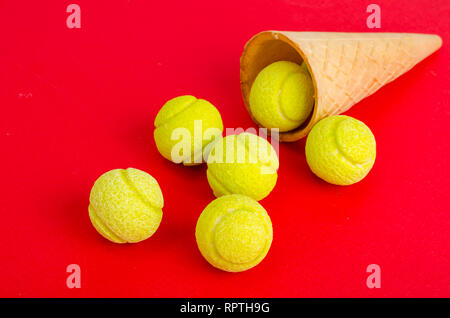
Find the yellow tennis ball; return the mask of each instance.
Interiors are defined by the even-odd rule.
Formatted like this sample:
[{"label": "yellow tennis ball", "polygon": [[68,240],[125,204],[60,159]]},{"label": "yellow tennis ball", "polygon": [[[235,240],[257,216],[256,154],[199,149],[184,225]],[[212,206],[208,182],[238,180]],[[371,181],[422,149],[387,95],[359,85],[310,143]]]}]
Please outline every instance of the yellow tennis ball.
[{"label": "yellow tennis ball", "polygon": [[230,135],[216,142],[208,157],[207,163],[208,167],[207,172],[207,179],[216,197],[229,194],[239,194],[246,195],[258,201],[264,198],[271,192],[275,185],[277,180],[277,172],[279,165],[277,154],[271,144],[265,139],[250,133],[242,133],[238,135]]},{"label": "yellow tennis ball", "polygon": [[309,117],[314,105],[314,87],[306,66],[301,66],[295,63],[286,61],[278,61],[264,68],[257,76],[252,85],[250,93],[249,102],[250,110],[255,119],[263,126],[267,128],[278,128],[282,132],[288,131],[298,127]]},{"label": "yellow tennis ball", "polygon": [[100,234],[110,241],[117,243],[135,243],[146,239],[153,235],[159,226],[162,218],[163,198],[161,190],[156,180],[149,174],[137,169],[130,168],[126,169],[117,169],[106,172],[96,180],[90,194],[89,216],[93,225]]},{"label": "yellow tennis ball", "polygon": [[312,128],[307,139],[306,146],[306,156],[307,162],[313,173],[327,182],[338,185],[349,185],[357,182],[363,179],[370,171],[374,163],[376,155],[376,144],[375,139],[371,131],[365,124],[360,121],[350,117],[341,115],[328,117],[320,121]]},{"label": "yellow tennis ball", "polygon": [[203,160],[203,151],[209,143],[214,141],[216,137],[221,137],[223,130],[223,123],[219,112],[212,104],[205,100],[188,95],[174,98],[165,103],[156,116],[155,121],[154,139],[158,150],[164,158],[176,163],[182,163],[186,165],[202,164]]},{"label": "yellow tennis ball", "polygon": [[196,228],[196,239],[198,247],[201,253],[208,262],[215,267],[230,272],[238,272],[247,270],[259,264],[267,254],[272,242],[273,236],[273,232],[271,220],[266,211],[258,202],[248,197],[241,195],[227,195],[214,200],[203,211],[198,220]]}]

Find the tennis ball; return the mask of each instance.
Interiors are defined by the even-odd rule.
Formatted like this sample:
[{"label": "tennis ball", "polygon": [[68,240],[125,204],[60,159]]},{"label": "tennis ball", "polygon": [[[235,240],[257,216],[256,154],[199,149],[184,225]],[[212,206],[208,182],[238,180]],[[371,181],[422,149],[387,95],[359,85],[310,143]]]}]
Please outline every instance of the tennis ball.
[{"label": "tennis ball", "polygon": [[158,113],[155,119],[154,139],[158,150],[164,158],[176,163],[182,163],[186,165],[202,164],[203,160],[203,152],[206,146],[216,138],[221,137],[223,130],[223,123],[219,112],[212,104],[205,100],[188,95],[174,98],[165,103]]},{"label": "tennis ball", "polygon": [[301,66],[295,63],[286,61],[278,61],[264,68],[257,76],[253,84],[250,92],[249,103],[251,113],[258,123],[267,128],[279,128],[280,132],[288,131],[298,127],[309,117],[314,105],[314,87],[306,66]]},{"label": "tennis ball", "polygon": [[211,202],[204,210],[199,217],[196,228],[196,239],[198,247],[201,253],[208,262],[215,267],[230,272],[238,272],[247,270],[259,264],[267,254],[272,242],[273,236],[273,232],[271,220],[266,211],[258,202],[248,197],[241,195],[226,195]]},{"label": "tennis ball", "polygon": [[370,171],[374,163],[376,155],[376,144],[375,139],[371,131],[365,124],[360,121],[350,117],[341,115],[328,117],[320,121],[314,126],[310,132],[306,142],[306,156],[307,162],[313,173],[327,182],[338,185],[349,185],[357,182],[363,179]]},{"label": "tennis ball", "polygon": [[207,179],[216,197],[229,194],[239,194],[246,195],[258,201],[264,198],[271,192],[275,185],[277,180],[277,172],[279,165],[278,157],[274,149],[269,142],[265,139],[250,133],[242,133],[238,135],[230,135],[221,139],[215,143],[208,157],[207,166]]},{"label": "tennis ball", "polygon": [[163,198],[161,190],[156,180],[150,175],[137,169],[129,168],[127,169],[116,169],[105,173],[96,180],[91,191],[90,196],[89,214],[92,224],[99,233],[107,239],[116,243],[135,243],[146,239],[153,235],[159,226],[162,218]]},{"label": "tennis ball", "polygon": [[301,65],[301,66],[305,72],[309,74],[310,76],[309,70],[307,64],[303,61]]}]

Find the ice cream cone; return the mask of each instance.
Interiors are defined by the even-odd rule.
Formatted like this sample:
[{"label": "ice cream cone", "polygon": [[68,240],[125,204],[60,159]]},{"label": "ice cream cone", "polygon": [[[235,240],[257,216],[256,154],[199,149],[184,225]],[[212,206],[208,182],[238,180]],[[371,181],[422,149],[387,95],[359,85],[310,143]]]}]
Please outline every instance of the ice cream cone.
[{"label": "ice cream cone", "polygon": [[324,117],[343,113],[364,98],[372,94],[384,85],[395,79],[441,47],[442,41],[439,36],[428,34],[393,33],[346,33],[324,32],[293,32],[265,31],[254,36],[246,45],[241,60],[241,68],[240,72],[242,93],[247,109],[252,116],[249,105],[250,89],[256,77],[264,67],[276,61],[285,60],[300,63],[304,60],[311,74],[315,89],[315,106],[309,118],[299,127],[291,131],[280,133],[280,141],[294,141],[306,136],[314,124]]}]

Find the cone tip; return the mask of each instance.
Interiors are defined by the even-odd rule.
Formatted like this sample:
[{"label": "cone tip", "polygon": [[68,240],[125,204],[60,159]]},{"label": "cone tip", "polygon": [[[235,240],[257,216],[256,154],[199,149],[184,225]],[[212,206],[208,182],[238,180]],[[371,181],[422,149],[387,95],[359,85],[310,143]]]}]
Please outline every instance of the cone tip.
[{"label": "cone tip", "polygon": [[437,34],[433,34],[434,37],[436,41],[436,48],[437,46],[436,50],[440,48],[442,46],[443,42],[442,38],[438,35]]},{"label": "cone tip", "polygon": [[421,60],[425,58],[440,49],[443,43],[442,39],[439,35],[435,34],[420,34],[420,37],[415,38],[419,41],[415,41],[415,51],[417,55],[420,59]]}]

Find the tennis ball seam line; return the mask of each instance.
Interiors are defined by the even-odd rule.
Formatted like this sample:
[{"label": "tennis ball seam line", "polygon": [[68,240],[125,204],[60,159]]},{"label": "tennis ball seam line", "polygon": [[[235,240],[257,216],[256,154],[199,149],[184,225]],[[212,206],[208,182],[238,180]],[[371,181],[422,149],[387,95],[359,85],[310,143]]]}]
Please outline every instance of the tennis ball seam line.
[{"label": "tennis ball seam line", "polygon": [[93,206],[91,202],[89,206],[90,213],[91,212],[94,216],[94,220],[96,221],[97,225],[101,225],[104,228],[110,232],[120,240],[118,241],[122,241],[125,243],[129,242],[123,237],[117,233],[106,224],[105,220],[103,220],[101,216],[97,213],[96,209]]},{"label": "tennis ball seam line", "polygon": [[220,182],[218,178],[212,173],[211,169],[208,169],[209,173],[209,174],[217,183],[218,184],[228,193],[224,193],[227,194],[232,194],[233,192],[229,190],[226,186],[224,186],[222,182]]},{"label": "tennis ball seam line", "polygon": [[336,134],[337,127],[341,122],[345,120],[345,118],[344,118],[341,120],[336,122],[333,131],[333,140],[335,144],[337,150],[340,155],[349,163],[355,167],[359,168],[363,168],[363,166],[369,162],[370,162],[370,159],[365,161],[361,163],[356,162],[355,160],[345,154],[345,153],[342,149],[337,139],[337,132]]},{"label": "tennis ball seam line", "polygon": [[[268,244],[267,239],[266,237],[264,244],[264,245],[260,252],[257,256],[250,260],[246,262],[241,263],[239,262],[234,262],[227,259],[223,257],[221,253],[217,250],[217,247],[215,243],[215,232],[216,228],[221,222],[232,214],[238,212],[242,210],[254,213],[251,209],[243,209],[246,207],[244,206],[234,209],[219,217],[219,221],[216,221],[213,228],[211,230],[211,237],[210,239],[213,244],[214,250],[217,256],[218,256],[224,261],[231,264],[241,266],[251,263],[260,258],[264,253]],[[267,227],[264,221],[263,219],[264,229],[265,229],[267,233]],[[259,216],[258,217],[260,220]]]},{"label": "tennis ball seam line", "polygon": [[142,195],[139,190],[132,181],[129,177],[128,172],[127,170],[121,170],[120,172],[120,176],[122,180],[129,188],[132,192],[136,194],[139,199],[148,207],[152,210],[154,210],[158,211],[162,208],[156,206]]},{"label": "tennis ball seam line", "polygon": [[215,254],[221,259],[225,262],[228,263],[239,265],[241,265],[242,264],[236,263],[235,263],[223,257],[221,253],[219,252],[215,243],[215,230],[217,226],[222,220],[225,217],[231,213],[235,212],[233,211],[231,211],[226,214],[227,215],[220,216],[220,220],[216,223],[215,224],[211,231],[211,239],[210,237],[214,250]]},{"label": "tennis ball seam line", "polygon": [[165,119],[163,122],[159,123],[159,125],[155,125],[155,129],[157,129],[171,121],[190,108],[200,100],[194,97],[195,98],[192,102],[188,103],[179,111],[177,113],[170,116],[166,118]]},{"label": "tennis ball seam line", "polygon": [[277,104],[279,112],[279,113],[283,119],[294,123],[296,123],[300,120],[294,120],[288,117],[284,112],[282,108],[281,97],[283,88],[289,78],[290,77],[295,74],[300,74],[300,72],[298,71],[293,71],[289,73],[283,78],[283,79],[280,85],[278,97],[277,95]]}]

